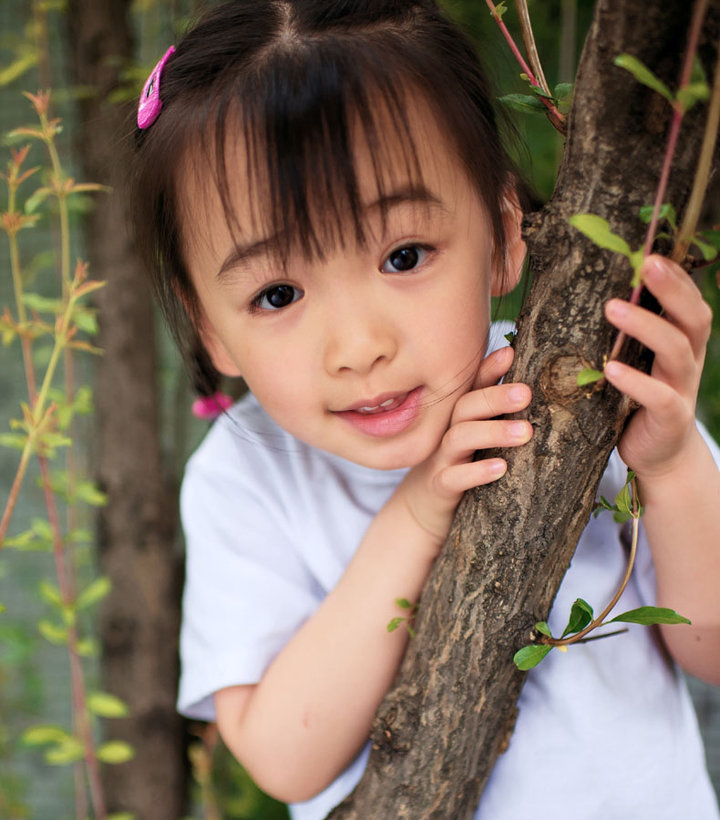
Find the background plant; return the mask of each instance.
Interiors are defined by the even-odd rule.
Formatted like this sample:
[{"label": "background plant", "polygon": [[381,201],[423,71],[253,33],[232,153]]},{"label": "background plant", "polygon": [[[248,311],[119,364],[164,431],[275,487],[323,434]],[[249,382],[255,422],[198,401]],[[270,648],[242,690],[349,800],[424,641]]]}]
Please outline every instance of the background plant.
[{"label": "background plant", "polygon": [[[0,725],[0,788],[0,817],[34,816],[41,820],[57,820],[75,811],[74,777],[45,764],[44,755],[54,744],[28,749],[21,745],[22,730],[32,725],[59,726],[72,736],[68,666],[63,648],[52,647],[36,628],[39,621],[65,629],[63,610],[57,603],[50,532],[41,524],[32,525],[44,503],[42,490],[35,484],[39,472],[32,459],[10,535],[15,538],[25,533],[27,540],[0,554],[0,598],[9,608],[0,618]],[[68,52],[62,3],[9,1],[0,10],[6,40],[0,56],[0,81],[9,83],[0,107],[3,133],[32,120],[32,113],[19,90],[54,86],[53,109],[62,113],[65,130],[57,136],[60,152],[79,180],[85,177],[76,170],[79,158],[72,145],[76,102],[94,93],[89,85],[69,84],[65,70]],[[590,0],[543,2],[529,2],[544,69],[554,92],[558,83],[571,81],[574,44],[580,41],[593,4]],[[153,62],[177,36],[169,21],[192,14],[194,2],[179,0],[145,0],[132,4],[137,35],[134,51],[138,62],[122,66],[123,84],[112,97],[117,106],[134,97]],[[192,735],[192,752],[198,795],[214,783],[216,809],[223,818],[270,817],[268,806],[252,791],[247,779],[222,748]],[[189,395],[186,381],[168,347],[161,340],[160,375],[166,474],[174,476],[188,449],[204,429],[188,420]],[[26,285],[45,299],[57,299],[57,229],[50,226],[50,213],[58,214],[56,199],[49,195],[30,212],[42,217],[18,235]],[[451,11],[483,42],[504,94],[528,95],[528,89],[497,31],[485,4],[462,0],[447,0]],[[518,158],[533,179],[539,202],[551,193],[562,139],[542,116],[521,116],[517,127],[532,148],[532,156],[518,149]],[[87,354],[80,352],[75,364],[73,439],[78,445],[74,498],[85,489],[92,498],[98,488],[84,482],[84,463],[94,464],[96,441],[89,417],[79,413],[90,406],[89,395],[80,386],[93,381]],[[97,576],[97,556],[92,513],[84,501],[77,501],[73,554],[78,590],[87,588]],[[3,353],[0,381],[7,399],[3,410],[3,432],[22,435],[23,431],[6,429],[4,419],[23,419],[10,395],[26,401],[20,343],[17,337]],[[716,437],[720,437],[720,335],[716,318],[704,379],[700,413],[709,423]],[[72,259],[85,253],[80,225],[92,207],[87,194],[77,192],[68,200]],[[720,310],[716,278],[718,264],[695,273],[718,317]],[[83,638],[98,638],[96,605],[78,613]],[[6,448],[0,455],[0,477],[6,482],[16,468],[19,450]],[[31,197],[34,187],[48,187],[38,172],[24,183],[21,204]],[[96,658],[84,659],[92,690],[99,688]],[[7,244],[0,248],[2,280],[11,283]],[[33,147],[24,167],[47,164],[39,145]],[[197,797],[192,817],[211,816],[209,800]],[[32,340],[38,356],[48,355],[48,335]],[[517,41],[521,40],[512,7],[504,19]],[[712,713],[713,705],[707,688],[698,688],[700,702]],[[37,319],[50,325],[57,313],[43,313],[36,307]],[[720,215],[707,210],[703,225],[719,224]],[[97,269],[92,256],[91,276],[105,279],[109,271]],[[11,6],[26,22],[9,25]],[[64,461],[67,448],[59,447],[54,464]],[[512,315],[515,305],[508,301],[501,309]],[[8,291],[1,304],[13,305],[12,294]],[[59,389],[66,394],[61,363]],[[61,413],[61,394],[51,395]],[[60,497],[61,519],[66,519],[65,503]],[[7,148],[0,169],[12,157]],[[39,592],[41,579],[52,585]],[[107,194],[99,194],[98,202],[107,203]],[[94,174],[87,178],[104,182],[105,178]]]}]

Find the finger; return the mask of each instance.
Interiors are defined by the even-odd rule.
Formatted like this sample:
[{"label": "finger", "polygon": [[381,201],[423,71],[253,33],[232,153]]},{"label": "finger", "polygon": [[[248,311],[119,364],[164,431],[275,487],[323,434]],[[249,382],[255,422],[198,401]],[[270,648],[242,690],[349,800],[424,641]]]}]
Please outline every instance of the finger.
[{"label": "finger", "polygon": [[694,403],[685,399],[669,385],[651,376],[618,361],[611,361],[606,364],[604,371],[607,380],[617,389],[644,407],[657,423],[663,426],[688,424],[694,417]]},{"label": "finger", "polygon": [[522,420],[508,420],[478,421],[474,420],[454,424],[445,434],[441,443],[441,452],[443,457],[449,461],[454,463],[471,457],[477,451],[492,448],[498,448],[519,446],[529,441],[533,434],[533,428],[529,422]]},{"label": "finger", "polygon": [[652,255],[647,258],[642,269],[643,282],[660,304],[668,318],[688,336],[696,358],[702,357],[711,331],[712,312],[693,280],[680,266],[658,255]]},{"label": "finger", "polygon": [[476,419],[490,419],[503,415],[520,411],[528,406],[532,397],[532,392],[527,385],[519,383],[510,383],[506,384],[496,385],[471,391],[460,397],[456,404],[452,415],[451,424]]},{"label": "finger", "polygon": [[507,346],[497,350],[485,357],[481,362],[476,376],[471,389],[476,389],[495,385],[506,374],[514,359],[514,351],[512,347]]},{"label": "finger", "polygon": [[659,378],[682,392],[695,389],[699,375],[699,364],[689,338],[682,329],[674,325],[665,318],[640,307],[618,299],[612,299],[605,305],[605,313],[610,322],[654,352],[655,356],[652,373],[655,378]]},{"label": "finger", "polygon": [[494,458],[474,462],[470,462],[449,466],[438,472],[434,479],[436,490],[441,494],[453,495],[462,493],[474,487],[490,483],[503,476],[507,471],[507,463],[502,459]]}]

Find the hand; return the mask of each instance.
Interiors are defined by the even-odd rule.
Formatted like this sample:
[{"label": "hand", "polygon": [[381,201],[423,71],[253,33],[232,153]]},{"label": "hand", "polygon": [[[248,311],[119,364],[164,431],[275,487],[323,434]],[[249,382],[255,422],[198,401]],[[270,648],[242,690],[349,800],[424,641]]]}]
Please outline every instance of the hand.
[{"label": "hand", "polygon": [[527,385],[516,383],[496,384],[510,367],[514,357],[513,348],[506,347],[494,352],[482,361],[472,388],[458,399],[448,428],[436,450],[430,457],[410,471],[398,489],[413,517],[420,527],[436,539],[438,550],[446,536],[454,511],[464,492],[473,487],[489,483],[501,477],[507,471],[507,463],[501,458],[472,460],[476,451],[491,448],[513,447],[526,443],[532,437],[533,429],[529,422],[521,420],[499,420],[498,416],[524,409],[530,404],[531,392]]},{"label": "hand", "polygon": [[669,474],[683,460],[696,444],[699,436],[695,424],[695,406],[707,343],[710,333],[712,313],[691,278],[677,264],[654,254],[646,260],[642,271],[644,284],[661,305],[665,315],[659,316],[640,307],[618,299],[609,300],[604,313],[612,324],[653,351],[655,355],[651,373],[645,374],[618,361],[607,362],[604,375],[612,385],[642,406],[633,416],[620,441],[619,452],[625,462],[641,479]]}]

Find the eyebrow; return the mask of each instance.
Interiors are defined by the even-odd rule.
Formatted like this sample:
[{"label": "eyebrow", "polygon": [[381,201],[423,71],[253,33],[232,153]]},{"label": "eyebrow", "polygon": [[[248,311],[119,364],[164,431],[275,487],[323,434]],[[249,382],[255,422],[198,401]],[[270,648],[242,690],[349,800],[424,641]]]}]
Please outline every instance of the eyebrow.
[{"label": "eyebrow", "polygon": [[[424,185],[408,185],[382,195],[370,202],[363,204],[362,209],[366,215],[378,211],[384,216],[393,208],[408,204],[423,204],[438,209],[446,214],[450,211],[442,200]],[[282,245],[283,233],[279,232],[268,237],[248,242],[244,244],[236,244],[223,261],[216,275],[216,280],[222,281],[229,271],[257,257],[277,255]]]}]

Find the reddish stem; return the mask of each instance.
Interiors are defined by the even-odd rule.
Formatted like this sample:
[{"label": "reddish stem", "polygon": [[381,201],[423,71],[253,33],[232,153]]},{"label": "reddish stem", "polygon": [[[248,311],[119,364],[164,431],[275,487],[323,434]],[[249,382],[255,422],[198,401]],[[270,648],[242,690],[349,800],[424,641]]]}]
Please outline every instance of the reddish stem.
[{"label": "reddish stem", "polygon": [[[81,661],[77,647],[78,640],[75,624],[71,623],[68,628],[68,648],[70,663],[73,717],[84,747],[84,753],[91,799],[96,820],[106,820],[107,814],[100,780],[98,763],[95,751],[91,728],[87,713],[85,687]],[[48,460],[40,455],[38,459],[45,502],[53,540],[53,551],[59,590],[63,602],[67,607],[72,605],[72,595],[66,566],[60,519],[55,496],[52,490]]]},{"label": "reddish stem", "polygon": [[551,100],[547,99],[541,86],[529,65],[528,65],[506,26],[498,14],[494,3],[490,0],[485,1],[515,57],[523,71],[527,76],[532,86],[541,92],[539,98],[548,110],[548,115],[556,128],[564,133],[565,127],[565,117],[557,108]]},{"label": "reddish stem", "polygon": [[[646,258],[651,252],[659,220],[659,215],[666,193],[672,163],[675,153],[681,125],[685,112],[681,104],[677,103],[673,106],[673,114],[660,178],[655,198],[652,217],[647,229],[642,257]],[[702,22],[707,6],[707,0],[697,0],[694,10],[678,86],[679,90],[690,84],[693,62],[697,51]],[[625,332],[619,331],[609,356],[609,360],[617,359],[626,337]],[[638,304],[643,288],[642,282],[633,288],[628,301],[632,304]]]}]

